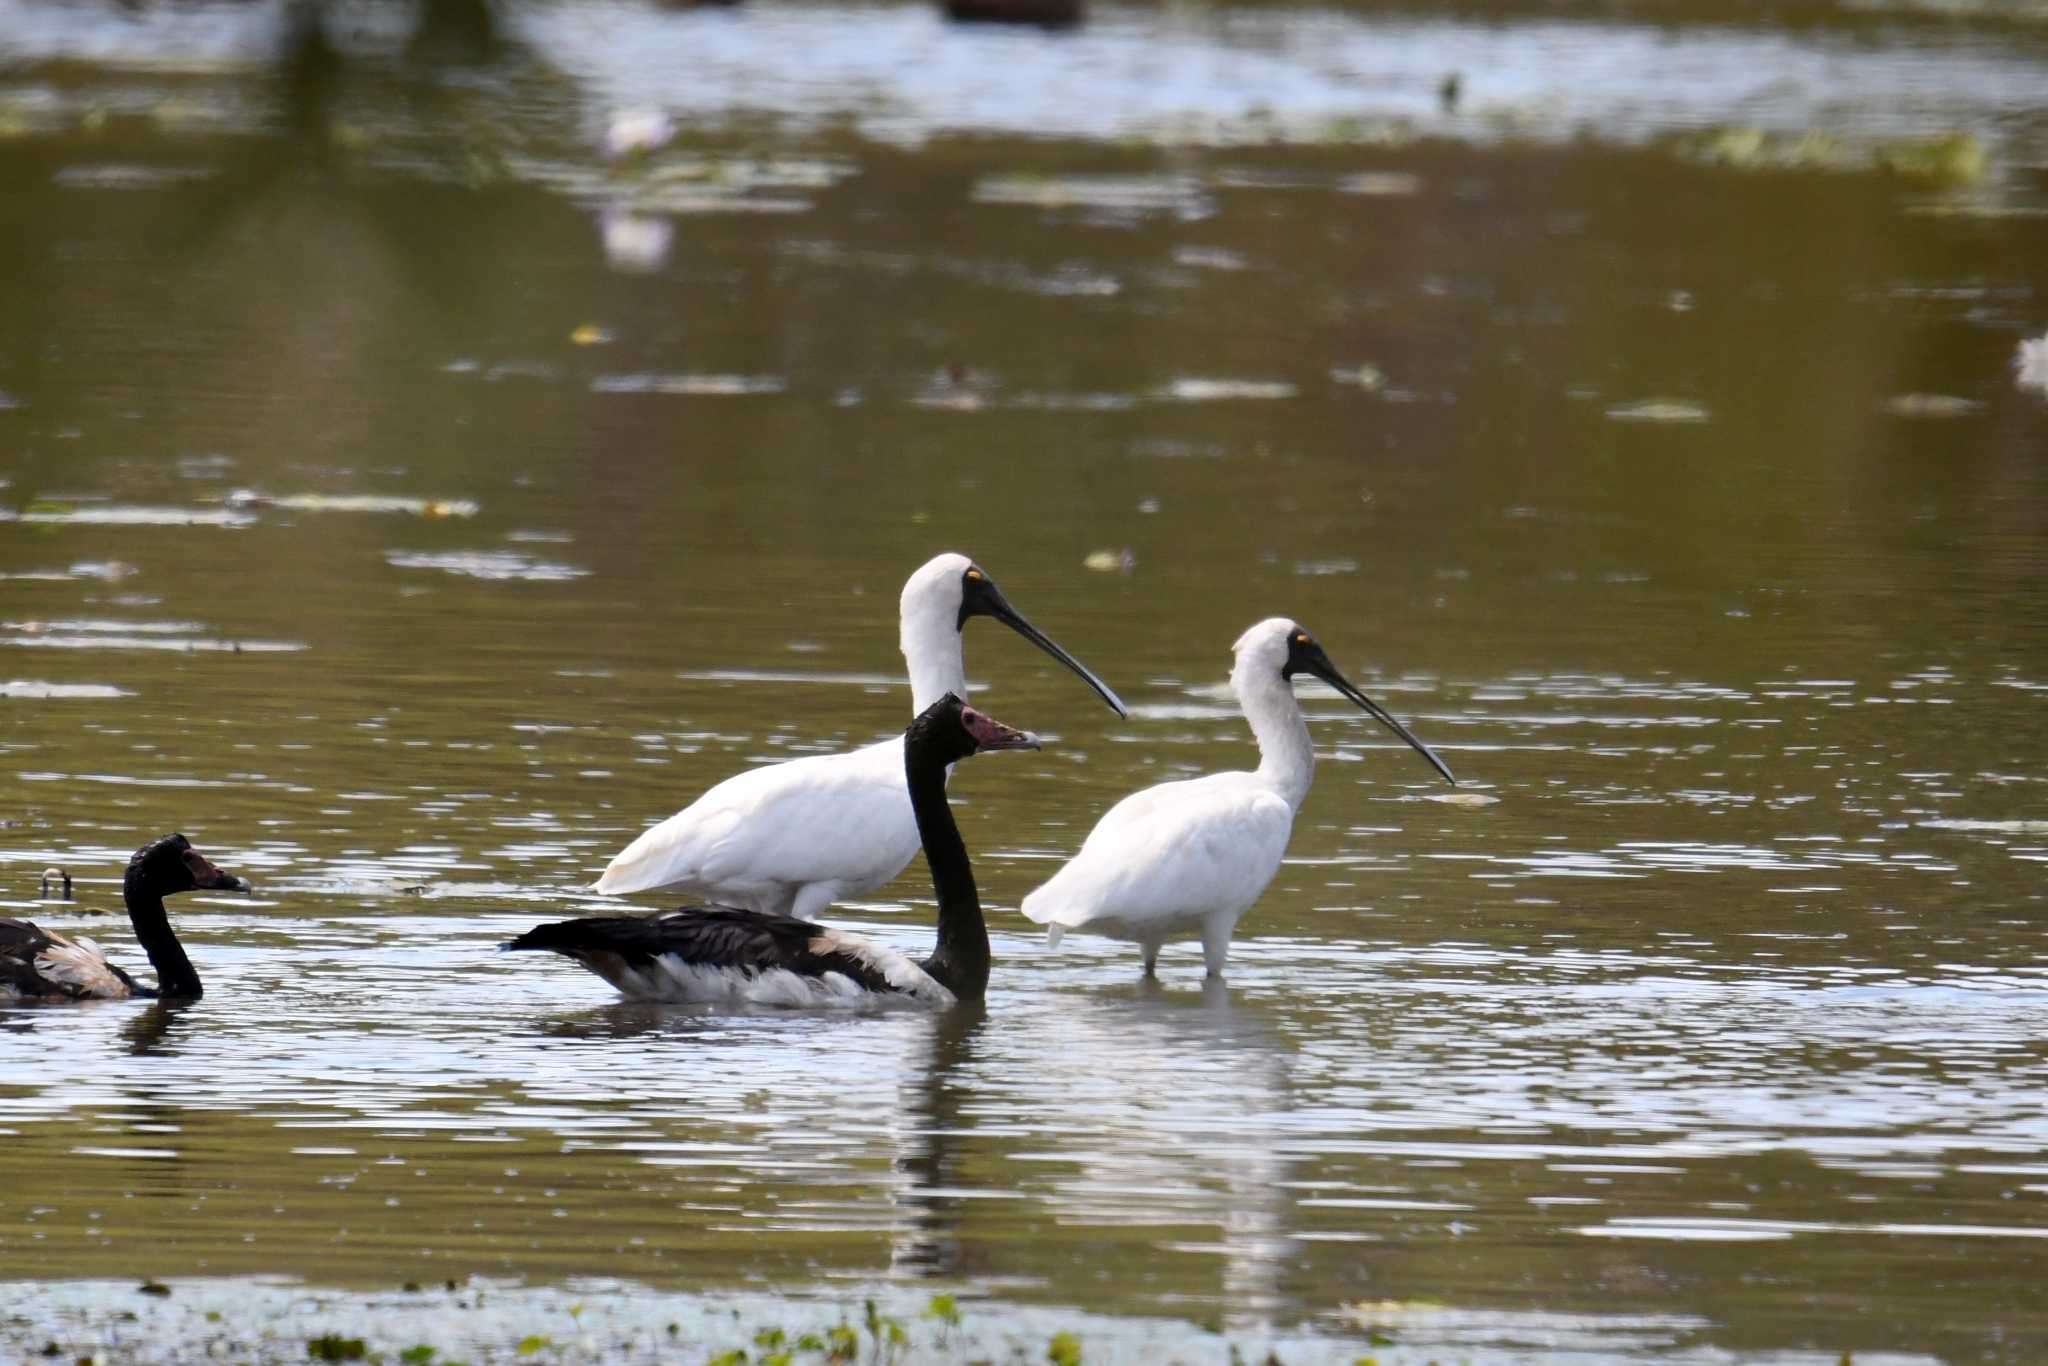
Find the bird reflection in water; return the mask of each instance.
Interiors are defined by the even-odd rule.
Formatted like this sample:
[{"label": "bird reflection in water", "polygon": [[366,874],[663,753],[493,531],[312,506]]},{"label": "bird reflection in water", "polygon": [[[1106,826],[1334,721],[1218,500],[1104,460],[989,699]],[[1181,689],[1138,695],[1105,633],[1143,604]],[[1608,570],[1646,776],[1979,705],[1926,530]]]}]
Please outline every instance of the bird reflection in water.
[{"label": "bird reflection in water", "polygon": [[891,1271],[921,1278],[956,1278],[975,1274],[976,1268],[965,1263],[960,1227],[965,1177],[964,1148],[972,1133],[969,1102],[977,1039],[987,1020],[986,1006],[980,1001],[963,1002],[928,1019],[924,1066],[906,1069],[902,1106],[906,1120],[895,1165],[900,1176],[899,1202],[908,1209],[908,1219],[892,1239]]},{"label": "bird reflection in water", "polygon": [[202,1007],[201,1001],[181,999],[163,1000],[154,1000],[123,1026],[121,1036],[131,1055],[141,1057],[161,1052],[175,1052],[182,1036],[190,1032],[197,1017],[183,1018]]},{"label": "bird reflection in water", "polygon": [[[1273,1141],[1293,1107],[1289,1046],[1264,1009],[1235,1000],[1220,978],[1196,993],[1165,990],[1155,981],[1085,996],[1056,993],[997,1001],[998,1029],[981,1009],[947,1011],[925,1022],[925,1066],[906,1071],[896,1172],[899,1204],[908,1212],[892,1243],[892,1270],[920,1278],[969,1279],[1017,1261],[1018,1248],[999,1246],[1003,1239],[1041,1239],[1052,1225],[1087,1229],[1089,1243],[1124,1242],[1117,1254],[1152,1259],[1162,1293],[1212,1299],[1227,1330],[1261,1330],[1298,1317],[1302,1306],[1289,1281],[1301,1256],[1286,1183],[1293,1160]],[[1220,1279],[1209,1280],[1207,1257],[1221,1263]]]}]

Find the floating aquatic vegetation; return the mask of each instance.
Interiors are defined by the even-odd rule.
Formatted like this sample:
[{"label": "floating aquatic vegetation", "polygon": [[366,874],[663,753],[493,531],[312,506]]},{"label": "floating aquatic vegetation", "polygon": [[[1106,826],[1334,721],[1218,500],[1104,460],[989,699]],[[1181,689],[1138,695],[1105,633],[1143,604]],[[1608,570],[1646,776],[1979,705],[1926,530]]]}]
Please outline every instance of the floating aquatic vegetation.
[{"label": "floating aquatic vegetation", "polygon": [[1330,371],[1330,379],[1337,384],[1356,387],[1369,393],[1381,391],[1385,384],[1385,375],[1379,368],[1370,364],[1362,363],[1354,367],[1333,367]]},{"label": "floating aquatic vegetation", "polygon": [[1706,405],[1695,400],[1656,398],[1612,404],[1604,412],[1610,420],[1626,422],[1669,424],[1695,424],[1709,422],[1710,412]]},{"label": "floating aquatic vegetation", "polygon": [[237,508],[275,508],[296,511],[383,514],[407,514],[431,519],[475,516],[480,509],[476,501],[467,499],[429,499],[392,495],[342,495],[308,494],[274,496],[250,489],[240,489],[228,495],[229,506]]},{"label": "floating aquatic vegetation", "polygon": [[1424,182],[1419,175],[1406,172],[1383,172],[1358,173],[1340,178],[1334,187],[1341,193],[1369,197],[1410,197],[1419,193]]},{"label": "floating aquatic vegetation", "polygon": [[210,178],[216,173],[209,167],[163,167],[111,164],[62,167],[52,178],[62,188],[97,190],[153,190]]},{"label": "floating aquatic vegetation", "polygon": [[1755,127],[1740,126],[1711,129],[1679,138],[1677,145],[1681,155],[1696,162],[1742,169],[1855,169],[1859,162],[1834,136],[1817,130],[1793,134],[1770,133]]},{"label": "floating aquatic vegetation", "polygon": [[1909,393],[1889,398],[1881,404],[1882,410],[1894,416],[1913,418],[1952,418],[1968,416],[1981,412],[1984,406],[1981,402],[1956,396],[1924,393]]},{"label": "floating aquatic vegetation", "polygon": [[1248,264],[1246,258],[1239,252],[1223,247],[1184,245],[1174,250],[1172,259],[1178,264],[1193,268],[1232,272],[1243,270]]},{"label": "floating aquatic vegetation", "polygon": [[1137,406],[1138,399],[1129,393],[1022,393],[1006,401],[1005,406],[1014,409],[1045,411],[1123,411]]},{"label": "floating aquatic vegetation", "polygon": [[199,508],[116,505],[112,504],[81,506],[53,503],[36,503],[16,514],[0,510],[0,520],[15,518],[24,523],[55,525],[141,526],[211,526],[241,528],[256,524],[256,518],[231,508]]},{"label": "floating aquatic vegetation", "polygon": [[1159,392],[1158,397],[1168,400],[1183,402],[1200,402],[1238,400],[1280,400],[1294,397],[1298,391],[1293,384],[1281,381],[1183,377],[1172,381]]},{"label": "floating aquatic vegetation", "polygon": [[617,161],[646,156],[666,145],[675,135],[675,123],[666,111],[658,109],[634,109],[616,112],[608,122],[600,141],[600,150],[607,158]]},{"label": "floating aquatic vegetation", "polygon": [[1075,209],[1100,211],[1134,218],[1160,214],[1186,222],[1208,217],[1215,212],[1214,200],[1197,180],[1188,176],[1048,176],[1008,172],[982,178],[972,190],[974,203],[1021,206],[1052,210]]},{"label": "floating aquatic vegetation", "polygon": [[109,699],[134,696],[133,692],[110,685],[98,684],[56,683],[32,680],[16,679],[0,683],[0,698],[36,700],[64,700]]},{"label": "floating aquatic vegetation", "polygon": [[587,576],[591,571],[580,566],[541,560],[515,551],[390,551],[385,556],[388,563],[397,568],[431,569],[459,576],[491,581],[561,582]]},{"label": "floating aquatic vegetation", "polygon": [[1989,162],[1988,149],[1972,134],[1958,132],[1936,137],[1899,140],[1881,145],[1874,154],[1878,165],[1898,177],[1938,187],[1959,187],[1974,184],[1983,178]]},{"label": "floating aquatic vegetation", "polygon": [[[70,580],[93,580],[112,583],[139,573],[136,567],[122,561],[79,561],[63,570],[31,570],[0,574],[0,580],[10,579],[60,582]],[[0,520],[6,520],[5,515],[0,515]]]},{"label": "floating aquatic vegetation", "polygon": [[2020,342],[2015,360],[2016,382],[2021,389],[2033,389],[2048,396],[2048,333],[2041,337]]},{"label": "floating aquatic vegetation", "polygon": [[597,376],[591,383],[592,392],[618,394],[657,394],[687,396],[726,396],[776,394],[784,391],[788,383],[782,376],[690,373],[635,373]]},{"label": "floating aquatic vegetation", "polygon": [[174,652],[269,653],[302,651],[308,647],[298,642],[224,639],[200,635],[209,628],[197,622],[161,622],[100,619],[15,620],[0,623],[0,647],[76,649],[147,650]]},{"label": "floating aquatic vegetation", "polygon": [[222,478],[236,463],[233,458],[224,454],[215,453],[179,457],[177,467],[180,477],[189,480],[208,480]]},{"label": "floating aquatic vegetation", "polygon": [[2026,835],[2031,836],[2048,835],[2048,819],[1993,820],[1955,818],[1951,819],[1931,819],[1918,822],[1921,827],[1970,832]]},{"label": "floating aquatic vegetation", "polygon": [[607,262],[615,270],[627,273],[645,273],[657,270],[666,262],[673,241],[674,227],[667,217],[614,208],[605,209],[599,216],[600,233]]}]

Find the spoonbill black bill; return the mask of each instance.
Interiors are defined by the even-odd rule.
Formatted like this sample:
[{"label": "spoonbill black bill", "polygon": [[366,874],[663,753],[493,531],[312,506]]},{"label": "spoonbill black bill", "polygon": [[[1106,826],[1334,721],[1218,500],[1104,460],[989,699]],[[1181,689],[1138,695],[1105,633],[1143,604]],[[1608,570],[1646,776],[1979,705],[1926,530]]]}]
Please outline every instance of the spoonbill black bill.
[{"label": "spoonbill black bill", "polygon": [[[892,881],[916,855],[920,838],[905,783],[904,740],[899,736],[849,752],[795,759],[742,772],[709,789],[687,808],[643,833],[611,861],[593,889],[610,895],[655,891],[694,897],[714,904],[804,918],[818,914],[838,899],[874,891]],[[910,576],[900,600],[900,641],[918,715],[947,695],[967,696],[961,631],[971,617],[988,616],[1005,623],[1078,675],[1120,716],[1128,714],[1117,695],[1092,672],[1023,617],[1007,600],[987,573],[964,555],[939,554]]]},{"label": "spoonbill black bill", "polygon": [[[204,994],[199,978],[169,923],[164,897],[197,889],[249,891],[249,883],[214,866],[183,835],[173,833],[139,849],[132,857],[124,874],[123,895],[134,931],[157,974],[157,987],[145,986],[110,961],[92,938],[68,937],[20,919],[0,918],[0,1002],[138,998],[197,999]],[[59,873],[68,895],[70,878]]]},{"label": "spoonbill black bill", "polygon": [[716,907],[690,907],[644,916],[594,916],[540,925],[501,946],[505,950],[549,950],[562,954],[610,982],[629,998],[653,1001],[817,1007],[891,1001],[939,1008],[984,996],[991,966],[990,945],[968,855],[945,794],[949,765],[976,752],[1040,747],[1035,737],[987,717],[950,692],[917,715],[900,742],[909,801],[938,899],[937,943],[932,954],[921,962],[864,938],[783,914]]},{"label": "spoonbill black bill", "polygon": [[1313,674],[1347,697],[1423,755],[1450,783],[1457,781],[1441,759],[1392,715],[1346,680],[1311,633],[1288,618],[1270,618],[1248,629],[1235,644],[1231,684],[1260,748],[1261,764],[1254,772],[1227,772],[1153,786],[1122,799],[1101,818],[1075,857],[1022,901],[1021,910],[1030,920],[1048,926],[1048,943],[1056,945],[1069,929],[1138,943],[1148,977],[1164,942],[1200,935],[1209,976],[1222,975],[1234,926],[1262,893],[1280,867],[1296,813],[1311,787],[1314,758],[1309,732],[1290,680],[1298,673]]}]

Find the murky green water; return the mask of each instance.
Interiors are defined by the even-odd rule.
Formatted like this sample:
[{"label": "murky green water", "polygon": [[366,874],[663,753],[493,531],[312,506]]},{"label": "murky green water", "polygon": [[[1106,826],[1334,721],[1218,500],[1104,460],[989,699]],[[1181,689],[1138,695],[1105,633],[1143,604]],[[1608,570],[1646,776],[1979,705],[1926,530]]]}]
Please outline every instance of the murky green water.
[{"label": "murky green water", "polygon": [[[0,477],[0,911],[97,934],[138,967],[116,881],[128,851],[173,827],[260,888],[255,899],[187,897],[178,921],[210,992],[195,1006],[0,1010],[0,1303],[33,1322],[43,1280],[274,1275],[362,1291],[472,1277],[711,1294],[939,1288],[1179,1330],[1192,1360],[1231,1340],[1316,1352],[1576,1361],[1716,1352],[1760,1359],[2035,1359],[2048,1352],[2048,984],[2042,931],[2048,840],[2048,359],[2022,349],[2048,329],[2048,38],[2023,11],[1969,24],[1857,15],[1649,29],[1618,18],[1488,22],[1350,11],[1101,11],[1075,34],[953,32],[920,9],[516,10],[479,61],[406,54],[400,17],[337,33],[338,59],[274,75],[266,10],[0,8]],[[1120,724],[1052,663],[995,626],[969,627],[969,664],[991,712],[1057,743],[967,765],[952,788],[994,924],[998,967],[985,1014],[726,1017],[627,1005],[568,964],[500,959],[493,945],[532,920],[605,904],[579,890],[633,834],[744,764],[858,744],[906,720],[893,613],[902,577],[938,549],[963,549],[1134,706]],[[1271,613],[1295,615],[1460,772],[1460,793],[1329,693],[1310,702],[1322,763],[1282,875],[1241,928],[1227,990],[1204,989],[1192,945],[1143,988],[1127,945],[1043,944],[1013,908],[1121,793],[1253,757],[1222,683],[1236,633]],[[680,120],[668,147],[619,171],[592,150],[614,112],[654,102]],[[917,870],[836,920],[912,947],[929,933]],[[34,877],[54,861],[82,879],[76,906],[37,901]]]}]

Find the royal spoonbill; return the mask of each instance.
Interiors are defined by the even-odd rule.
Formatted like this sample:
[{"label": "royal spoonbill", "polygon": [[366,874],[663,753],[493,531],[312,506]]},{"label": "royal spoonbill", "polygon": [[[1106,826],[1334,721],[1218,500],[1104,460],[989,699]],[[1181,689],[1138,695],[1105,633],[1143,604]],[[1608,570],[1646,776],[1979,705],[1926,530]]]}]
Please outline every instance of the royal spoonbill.
[{"label": "royal spoonbill", "polygon": [[0,918],[0,1001],[142,998],[197,999],[204,994],[199,978],[170,925],[163,898],[196,889],[248,891],[248,883],[215,867],[181,834],[170,834],[140,849],[132,856],[124,875],[123,894],[134,931],[158,975],[155,989],[136,982],[127,972],[109,962],[94,940],[81,936],[72,939],[19,919]]},{"label": "royal spoonbill", "polygon": [[968,855],[945,794],[949,765],[977,752],[1039,747],[1036,738],[981,714],[950,692],[921,712],[903,734],[901,747],[909,804],[926,855],[939,905],[936,947],[922,963],[869,940],[786,915],[741,909],[690,907],[644,916],[596,916],[540,925],[501,947],[506,950],[553,950],[604,978],[630,998],[659,1001],[802,1006],[828,1006],[891,1000],[937,1008],[983,997],[990,971],[991,951]]},{"label": "royal spoonbill", "polygon": [[1350,699],[1423,755],[1449,782],[1457,781],[1441,759],[1397,720],[1343,677],[1312,634],[1288,618],[1270,618],[1248,629],[1235,644],[1231,684],[1261,750],[1261,765],[1255,772],[1227,772],[1150,787],[1123,799],[1101,818],[1075,857],[1021,903],[1027,918],[1048,926],[1050,944],[1072,929],[1138,943],[1146,975],[1153,975],[1162,943],[1199,933],[1209,975],[1222,975],[1234,925],[1258,898],[1280,866],[1296,812],[1310,789],[1314,759],[1309,733],[1290,680],[1298,673],[1312,673]]},{"label": "royal spoonbill", "polygon": [[[846,753],[800,758],[745,771],[712,787],[685,809],[643,833],[609,863],[593,890],[611,894],[656,891],[695,897],[714,904],[808,918],[837,900],[873,891],[894,879],[915,856],[920,842],[904,779],[903,739],[899,736]],[[1110,687],[1016,612],[985,571],[961,554],[941,554],[911,574],[900,599],[900,645],[909,670],[914,716],[948,694],[967,696],[961,632],[970,618],[985,615],[1004,622],[1078,675],[1122,717],[1126,709]]]}]

